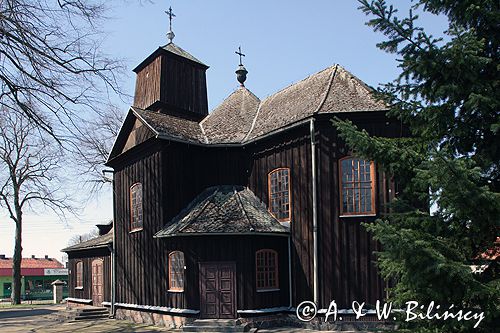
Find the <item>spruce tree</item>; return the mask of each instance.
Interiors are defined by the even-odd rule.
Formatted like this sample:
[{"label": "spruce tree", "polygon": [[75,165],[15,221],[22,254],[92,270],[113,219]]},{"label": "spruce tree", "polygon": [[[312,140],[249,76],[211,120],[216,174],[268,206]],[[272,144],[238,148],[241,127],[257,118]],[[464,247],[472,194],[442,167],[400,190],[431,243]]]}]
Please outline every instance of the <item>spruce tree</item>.
[{"label": "spruce tree", "polygon": [[[364,225],[382,245],[383,250],[378,254],[378,262],[382,275],[393,283],[389,297],[400,306],[411,299],[425,305],[434,300],[443,310],[454,304],[455,309],[471,309],[485,312],[485,318],[477,328],[473,329],[474,321],[419,321],[411,330],[443,332],[498,332],[500,312],[500,285],[498,276],[493,275],[488,278],[473,273],[470,266],[485,249],[493,247],[496,237],[500,235],[500,149],[499,82],[500,2],[496,0],[415,0],[410,13],[401,19],[396,9],[382,0],[360,0],[360,9],[371,17],[367,24],[385,35],[385,40],[378,44],[379,49],[398,55],[400,74],[396,79],[378,89],[377,94],[390,108],[389,116],[396,117],[406,125],[410,133],[407,137],[390,139],[371,136],[348,121],[334,120],[334,124],[347,144],[358,156],[373,160],[396,180],[400,189],[396,198],[391,204],[389,213],[374,223]],[[418,25],[419,19],[415,12],[427,12],[448,18],[448,28],[440,38],[431,35]]]}]

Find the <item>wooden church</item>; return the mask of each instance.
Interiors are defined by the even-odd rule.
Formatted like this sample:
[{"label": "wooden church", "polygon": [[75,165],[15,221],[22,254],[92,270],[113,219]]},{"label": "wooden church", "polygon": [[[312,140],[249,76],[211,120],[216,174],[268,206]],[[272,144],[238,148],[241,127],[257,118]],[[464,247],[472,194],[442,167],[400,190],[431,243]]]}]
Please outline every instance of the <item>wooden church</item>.
[{"label": "wooden church", "polygon": [[[314,301],[321,310],[335,300],[340,309],[349,309],[353,300],[372,304],[384,298],[386,285],[377,272],[374,252],[380,248],[360,223],[373,222],[384,213],[386,204],[395,194],[394,182],[374,162],[356,157],[340,138],[331,121],[334,116],[350,120],[374,136],[400,136],[401,128],[399,122],[386,118],[387,106],[373,97],[372,89],[339,65],[334,65],[285,88],[262,100],[244,86],[247,72],[241,62],[236,73],[240,86],[209,114],[207,99],[206,73],[208,66],[172,42],[173,34],[170,30],[168,44],[156,50],[133,70],[137,74],[134,103],[130,108],[106,164],[113,169],[114,216],[112,262],[104,271],[104,299],[92,302],[92,270],[83,250],[70,258],[71,275],[78,276],[83,271],[87,276],[79,286],[78,278],[71,278],[71,304],[86,303],[109,306],[116,317],[169,326],[180,326],[189,318],[251,318],[292,313],[298,304],[305,300]],[[95,248],[88,256],[96,255]]]}]

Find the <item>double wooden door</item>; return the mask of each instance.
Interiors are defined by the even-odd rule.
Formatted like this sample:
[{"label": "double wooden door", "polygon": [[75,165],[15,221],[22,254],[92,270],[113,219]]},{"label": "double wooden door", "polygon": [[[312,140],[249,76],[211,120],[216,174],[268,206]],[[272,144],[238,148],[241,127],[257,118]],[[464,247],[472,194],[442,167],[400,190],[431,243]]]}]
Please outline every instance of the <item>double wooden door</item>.
[{"label": "double wooden door", "polygon": [[103,288],[104,290],[103,281],[103,261],[100,259],[96,259],[92,261],[92,300],[94,306],[101,306],[103,299]]},{"label": "double wooden door", "polygon": [[236,265],[232,262],[214,262],[212,263],[200,263],[200,294],[201,318],[236,318]]}]

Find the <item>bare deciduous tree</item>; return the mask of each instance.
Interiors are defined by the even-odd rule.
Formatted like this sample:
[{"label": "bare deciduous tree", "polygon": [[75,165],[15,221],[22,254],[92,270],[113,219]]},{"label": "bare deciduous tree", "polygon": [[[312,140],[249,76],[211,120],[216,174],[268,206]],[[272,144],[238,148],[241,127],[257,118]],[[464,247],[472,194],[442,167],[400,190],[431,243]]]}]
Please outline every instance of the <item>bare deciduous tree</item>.
[{"label": "bare deciduous tree", "polygon": [[75,155],[76,168],[81,178],[89,188],[91,195],[96,194],[101,190],[103,185],[111,182],[110,177],[103,174],[104,166],[110,152],[115,139],[120,129],[123,116],[123,111],[113,105],[109,105],[104,111],[99,111],[94,119],[82,125],[80,131],[79,137],[76,141],[78,145]]},{"label": "bare deciduous tree", "polygon": [[37,125],[23,115],[4,109],[0,109],[0,207],[4,207],[15,224],[15,246],[13,260],[13,275],[12,304],[20,304],[21,283],[22,238],[23,213],[28,210],[35,210],[42,207],[51,210],[64,219],[68,212],[73,212],[72,201],[69,196],[65,195],[61,188],[61,177],[60,172],[63,156],[61,146],[55,143],[53,138],[40,131]]},{"label": "bare deciduous tree", "polygon": [[68,246],[79,244],[86,241],[90,240],[99,236],[99,231],[97,228],[93,228],[92,230],[87,233],[86,233],[79,235],[75,235],[71,237],[68,241]]},{"label": "bare deciduous tree", "polygon": [[[103,34],[98,30],[105,13],[105,2],[98,1],[72,1],[60,0],[56,1],[34,0],[0,0],[0,107],[21,113],[61,142],[68,132],[72,133],[76,124],[88,114],[82,110],[96,110],[110,94],[119,92],[117,78],[122,69],[121,63],[103,54],[102,47]],[[59,121],[55,124],[62,125],[63,132],[53,127],[48,118],[54,118]]]}]

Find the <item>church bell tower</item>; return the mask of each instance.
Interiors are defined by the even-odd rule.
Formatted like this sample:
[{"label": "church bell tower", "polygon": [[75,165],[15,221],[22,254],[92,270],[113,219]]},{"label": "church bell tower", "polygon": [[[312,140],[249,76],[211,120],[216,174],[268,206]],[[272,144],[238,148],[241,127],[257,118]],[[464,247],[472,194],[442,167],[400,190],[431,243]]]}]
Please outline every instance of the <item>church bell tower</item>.
[{"label": "church bell tower", "polygon": [[149,56],[133,70],[137,74],[134,101],[134,106],[143,109],[195,120],[199,120],[208,115],[208,105],[206,81],[206,71],[209,67],[181,48],[173,43],[174,34],[172,30],[172,19],[174,15],[171,8],[166,12],[170,21],[170,29],[167,34],[169,41],[167,45],[160,47]]}]

